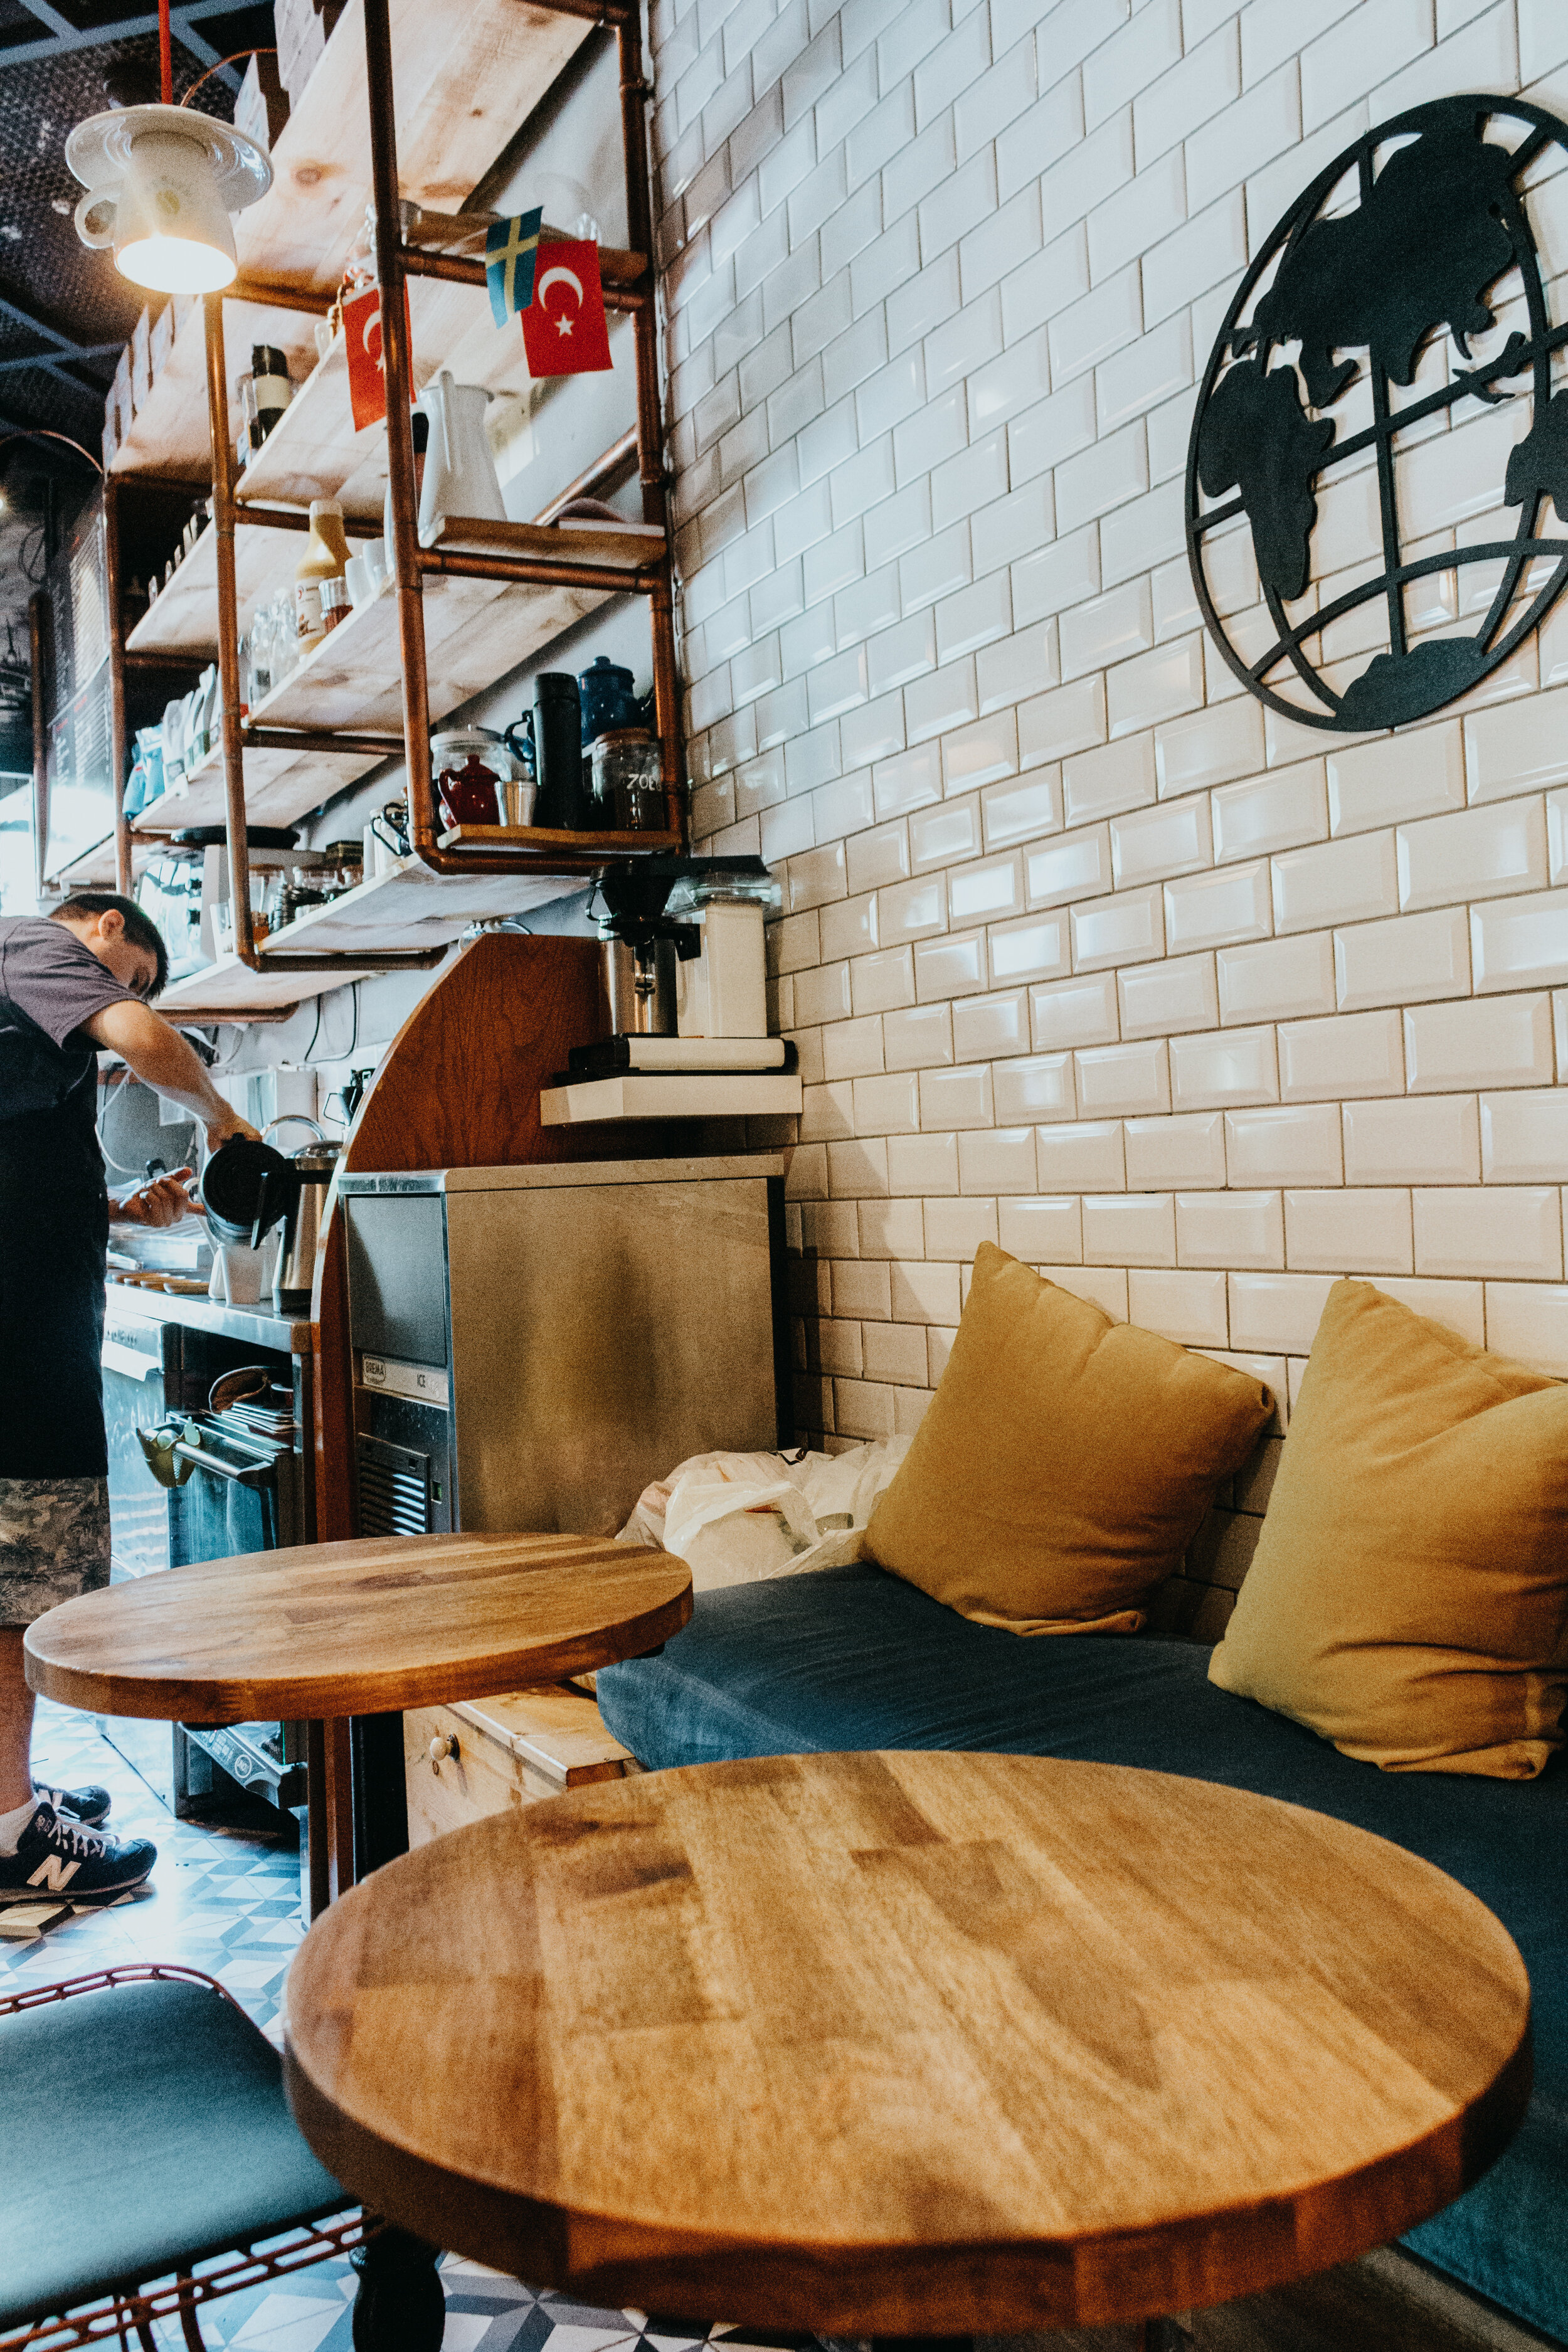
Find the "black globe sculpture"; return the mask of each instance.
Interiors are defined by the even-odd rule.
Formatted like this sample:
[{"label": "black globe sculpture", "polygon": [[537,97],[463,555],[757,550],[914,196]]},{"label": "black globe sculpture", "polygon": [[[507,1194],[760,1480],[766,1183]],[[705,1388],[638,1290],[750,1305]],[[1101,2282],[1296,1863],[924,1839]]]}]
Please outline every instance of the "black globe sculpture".
[{"label": "black globe sculpture", "polygon": [[[1229,307],[1202,381],[1189,445],[1184,505],[1189,558],[1205,621],[1231,670],[1267,705],[1308,725],[1349,731],[1386,729],[1425,717],[1475,687],[1534,629],[1568,579],[1568,537],[1551,534],[1546,514],[1568,526],[1568,391],[1552,392],[1552,353],[1568,343],[1568,326],[1550,320],[1529,216],[1526,175],[1551,145],[1568,150],[1568,126],[1529,101],[1468,94],[1418,106],[1373,129],[1343,151],[1298,199],[1260,248]],[[1394,450],[1426,421],[1466,400],[1493,404],[1511,398],[1530,403],[1530,427],[1512,447],[1496,504],[1520,509],[1514,535],[1407,558],[1402,544]],[[1315,611],[1300,608],[1312,582],[1319,487],[1367,449],[1375,451],[1382,539],[1364,552],[1380,569]],[[1216,609],[1205,563],[1217,530],[1245,516],[1274,638],[1260,653],[1238,650]],[[1406,590],[1427,574],[1500,561],[1500,576],[1478,627],[1410,637]],[[1338,691],[1321,675],[1321,634],[1337,619],[1376,599],[1385,607],[1387,643]],[[1396,405],[1390,387],[1409,388],[1434,335],[1453,339],[1447,383]],[[1522,295],[1527,325],[1478,364],[1468,344],[1496,326],[1496,308]],[[1372,423],[1347,433],[1344,409],[1364,370],[1370,383]],[[1330,204],[1353,171],[1360,201],[1331,215]],[[1552,563],[1544,582],[1530,574],[1540,558]]]}]

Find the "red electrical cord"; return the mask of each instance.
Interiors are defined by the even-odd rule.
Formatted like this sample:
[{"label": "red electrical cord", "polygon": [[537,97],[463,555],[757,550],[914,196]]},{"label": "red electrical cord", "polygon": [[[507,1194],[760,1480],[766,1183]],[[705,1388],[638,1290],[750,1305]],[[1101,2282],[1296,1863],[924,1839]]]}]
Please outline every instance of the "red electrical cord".
[{"label": "red electrical cord", "polygon": [[172,39],[170,7],[170,0],[159,0],[159,23],[161,91],[162,103],[168,106],[173,104]]}]

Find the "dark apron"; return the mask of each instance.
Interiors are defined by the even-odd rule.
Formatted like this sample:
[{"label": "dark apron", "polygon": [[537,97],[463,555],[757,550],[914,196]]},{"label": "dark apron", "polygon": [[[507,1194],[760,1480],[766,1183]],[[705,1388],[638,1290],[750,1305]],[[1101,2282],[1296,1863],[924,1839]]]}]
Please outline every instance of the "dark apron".
[{"label": "dark apron", "polygon": [[101,1389],[101,1350],[109,1213],[101,1160],[91,1122],[89,1093],[87,1108],[74,1103],[0,1120],[0,1477],[36,1480],[105,1476],[108,1469]]}]

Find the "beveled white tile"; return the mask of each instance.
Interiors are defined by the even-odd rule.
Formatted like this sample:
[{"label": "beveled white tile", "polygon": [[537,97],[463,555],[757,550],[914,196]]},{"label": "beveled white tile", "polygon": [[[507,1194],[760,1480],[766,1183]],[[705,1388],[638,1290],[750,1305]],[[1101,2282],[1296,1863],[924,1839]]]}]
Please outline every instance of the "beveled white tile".
[{"label": "beveled white tile", "polygon": [[1560,1281],[1563,1275],[1561,1195],[1555,1187],[1506,1187],[1500,1185],[1473,1189],[1417,1190],[1414,1192],[1415,1270],[1429,1275]]},{"label": "beveled white tile", "polygon": [[1199,795],[1180,801],[1163,802],[1152,808],[1122,814],[1110,821],[1115,887],[1123,888],[1204,869],[1213,863],[1207,796]]},{"label": "beveled white tile", "polygon": [[1170,1108],[1169,1081],[1164,1041],[1151,1040],[1078,1051],[1075,1056],[1075,1085],[1079,1112],[1087,1118],[1157,1113]]},{"label": "beveled white tile", "polygon": [[1062,765],[1065,809],[1068,824],[1080,824],[1154,802],[1157,795],[1152,735],[1141,734],[1063,758]]},{"label": "beveled white tile", "polygon": [[987,987],[984,933],[975,931],[931,939],[915,944],[913,953],[916,998],[922,1003],[968,993],[979,993]]},{"label": "beveled white tile", "polygon": [[996,1243],[996,1205],[994,1200],[931,1200],[925,1203],[924,1221],[925,1255],[928,1258],[955,1260],[966,1265],[972,1262],[982,1242]]},{"label": "beveled white tile", "polygon": [[1069,677],[1104,667],[1152,646],[1154,640],[1149,583],[1145,576],[1107,593],[1079,604],[1061,613],[1059,626],[1060,658],[1064,677]]},{"label": "beveled white tile", "polygon": [[1323,761],[1319,758],[1279,769],[1215,791],[1211,798],[1215,862],[1225,863],[1285,850],[1329,837],[1329,820]]},{"label": "beveled white tile", "polygon": [[1161,893],[1157,887],[1117,894],[1075,906],[1070,909],[1074,967],[1081,972],[1161,957],[1165,947]]},{"label": "beveled white tile", "polygon": [[1468,796],[1473,804],[1502,799],[1568,780],[1568,694],[1560,690],[1530,697],[1469,713],[1463,721]]},{"label": "beveled white tile", "polygon": [[1544,804],[1538,797],[1505,802],[1398,828],[1399,905],[1406,910],[1457,904],[1469,899],[1544,888],[1549,879]]},{"label": "beveled white tile", "polygon": [[1228,1024],[1332,1013],[1335,998],[1332,940],[1328,932],[1222,948],[1215,958],[1222,1021]]},{"label": "beveled white tile", "polygon": [[1194,955],[1183,958],[1165,958],[1155,963],[1130,968],[1118,974],[1121,1034],[1128,1038],[1152,1035],[1173,1036],[1182,1032],[1213,1029],[1221,1019],[1213,956]]},{"label": "beveled white tile", "polygon": [[1485,1285],[1486,1345],[1493,1351],[1521,1360],[1535,1370],[1561,1379],[1568,1377],[1568,1286],[1538,1283],[1517,1284],[1488,1281]]},{"label": "beveled white tile", "polygon": [[1127,1276],[1125,1270],[1111,1267],[1097,1268],[1069,1265],[1044,1265],[1039,1268],[1042,1276],[1070,1293],[1099,1307],[1112,1321],[1127,1322]]},{"label": "beveled white tile", "polygon": [[1292,1271],[1407,1275],[1412,1269],[1411,1197],[1408,1190],[1286,1190],[1284,1195],[1287,1265]]},{"label": "beveled white tile", "polygon": [[1336,1097],[1383,1096],[1401,1089],[1405,1082],[1403,1034],[1399,1012],[1391,1010],[1301,1022],[1279,1028],[1280,1097],[1286,1102],[1331,1099]]},{"label": "beveled white tile", "polygon": [[985,847],[996,852],[1030,841],[1061,827],[1060,770],[1055,766],[1035,771],[1014,782],[994,786],[981,793]]},{"label": "beveled white tile", "polygon": [[1133,1190],[1223,1188],[1226,1181],[1223,1113],[1216,1111],[1160,1118],[1129,1118],[1124,1124],[1124,1145],[1128,1187]]},{"label": "beveled white tile", "polygon": [[1268,1270],[1284,1267],[1284,1233],[1281,1193],[1277,1191],[1234,1191],[1177,1193],[1176,1200],[1178,1264],[1198,1267]]},{"label": "beveled white tile", "polygon": [[1283,854],[1272,859],[1274,926],[1282,934],[1396,914],[1400,907],[1394,835],[1387,831],[1360,835]]},{"label": "beveled white tile", "polygon": [[1552,999],[1542,993],[1435,1005],[1407,1012],[1404,1018],[1407,1087],[1412,1093],[1550,1085],[1553,1077]]},{"label": "beveled white tile", "polygon": [[992,925],[988,932],[991,985],[997,988],[1066,976],[1071,969],[1068,919],[1065,910],[1059,909],[1004,925]]},{"label": "beveled white tile", "polygon": [[1230,1182],[1241,1186],[1336,1186],[1343,1181],[1340,1110],[1335,1105],[1244,1108],[1226,1113],[1226,1159]]},{"label": "beveled white tile", "polygon": [[931,872],[978,856],[983,845],[978,796],[971,794],[954,801],[940,803],[909,814],[910,868],[914,875]]},{"label": "beveled white tile", "polygon": [[1173,1037],[1169,1041],[1173,1104],[1180,1110],[1274,1102],[1279,1095],[1274,1030],[1269,1026],[1215,1034]]},{"label": "beveled white tile", "polygon": [[1027,903],[1032,908],[1065,905],[1071,900],[1111,890],[1114,886],[1109,828],[1103,824],[1080,832],[1069,833],[1024,854]]},{"label": "beveled white tile", "polygon": [[889,1189],[892,1195],[905,1199],[958,1193],[957,1134],[900,1134],[888,1137]]},{"label": "beveled white tile", "polygon": [[1022,913],[1026,903],[1024,866],[1021,853],[990,858],[949,874],[948,881],[950,919],[955,923],[989,922]]},{"label": "beveled white tile", "polygon": [[886,947],[934,935],[945,928],[947,912],[947,887],[945,875],[938,873],[878,891],[878,921],[882,944]]},{"label": "beveled white tile", "polygon": [[1464,761],[1459,722],[1454,719],[1330,751],[1326,762],[1331,832],[1337,836],[1464,808],[1466,803]]},{"label": "beveled white tile", "polygon": [[1342,1109],[1345,1184],[1475,1183],[1480,1177],[1480,1121],[1474,1095],[1444,1095],[1346,1102]]},{"label": "beveled white tile", "polygon": [[1077,1113],[1071,1054],[1061,1054],[1021,1056],[995,1065],[993,1070],[993,1087],[996,1116],[1001,1122],[1072,1120]]},{"label": "beveled white tile", "polygon": [[1416,1276],[1380,1276],[1376,1286],[1417,1314],[1434,1320],[1476,1346],[1487,1345],[1482,1283],[1472,1280],[1443,1280]]},{"label": "beveled white tile", "polygon": [[1037,1050],[1047,1051],[1110,1042],[1119,1036],[1116,982],[1114,974],[1108,973],[1034,988],[1030,992],[1032,1040]]},{"label": "beveled white tile", "polygon": [[1170,1194],[1126,1194],[1086,1195],[1082,1202],[1083,1246],[1086,1264],[1102,1263],[1121,1267],[1175,1265],[1173,1199]]},{"label": "beveled white tile", "polygon": [[1265,759],[1261,707],[1253,697],[1243,695],[1158,728],[1155,739],[1156,774],[1161,797],[1171,797],[1207,787],[1226,784],[1230,779],[1253,775],[1263,769]]},{"label": "beveled white tile", "polygon": [[998,1199],[999,1246],[1016,1258],[1032,1265],[1078,1263],[1081,1258],[1081,1214],[1079,1196],[1059,1196]]},{"label": "beveled white tile", "polygon": [[1037,1183],[1034,1128],[1027,1126],[961,1132],[958,1137],[961,1192],[966,1193],[1026,1194],[1034,1192]]},{"label": "beveled white tile", "polygon": [[1030,1045],[1028,1003],[1026,991],[1020,987],[1005,992],[955,1000],[952,1010],[955,1057],[963,1062],[1026,1054]]},{"label": "beveled white tile", "polygon": [[1009,709],[984,717],[940,740],[944,788],[949,795],[978,789],[1016,773],[1018,766],[1016,714]]},{"label": "beveled white tile", "polygon": [[987,1065],[973,1065],[961,1067],[923,1069],[920,1077],[921,1129],[935,1131],[992,1126],[994,1116],[991,1073]]},{"label": "beveled white tile", "polygon": [[1164,884],[1165,934],[1171,950],[1180,952],[1268,937],[1271,929],[1268,868],[1263,861],[1223,867]]},{"label": "beveled white tile", "polygon": [[1481,1173],[1487,1182],[1516,1183],[1561,1182],[1568,1179],[1568,1093],[1555,1088],[1488,1094],[1480,1096]]},{"label": "beveled white tile", "polygon": [[1037,1159],[1040,1186],[1044,1192],[1108,1192],[1125,1188],[1122,1129],[1120,1120],[1079,1122],[1062,1126],[1043,1125],[1037,1129]]},{"label": "beveled white tile", "polygon": [[1109,730],[1113,740],[1202,706],[1205,696],[1204,645],[1202,635],[1196,633],[1112,667],[1106,676]]},{"label": "beveled white tile", "polygon": [[1568,981],[1568,889],[1472,906],[1469,913],[1476,992],[1480,995]]},{"label": "beveled white tile", "polygon": [[951,1013],[947,1003],[941,1002],[888,1013],[882,1016],[885,1065],[889,1070],[908,1071],[953,1063]]},{"label": "beveled white tile", "polygon": [[1333,1279],[1332,1276],[1237,1272],[1228,1276],[1230,1337],[1233,1349],[1307,1358]]},{"label": "beveled white tile", "polygon": [[1228,1337],[1226,1278],[1224,1273],[1201,1273],[1145,1268],[1129,1271],[1129,1321],[1187,1347],[1224,1347]]},{"label": "beveled white tile", "polygon": [[1468,992],[1470,975],[1469,943],[1463,909],[1454,908],[1359,925],[1334,932],[1337,994],[1342,1012],[1459,995]]}]

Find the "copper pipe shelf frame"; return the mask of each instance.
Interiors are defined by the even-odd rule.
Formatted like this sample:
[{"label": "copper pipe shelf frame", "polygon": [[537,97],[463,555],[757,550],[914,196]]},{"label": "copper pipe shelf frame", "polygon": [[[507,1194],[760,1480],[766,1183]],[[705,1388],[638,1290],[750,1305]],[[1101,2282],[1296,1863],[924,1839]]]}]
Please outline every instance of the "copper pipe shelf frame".
[{"label": "copper pipe shelf frame", "polygon": [[[543,8],[613,29],[618,48],[628,248],[600,248],[605,305],[634,319],[637,423],[538,518],[549,524],[573,498],[640,480],[644,522],[663,531],[663,554],[633,569],[511,553],[422,549],[417,537],[412,430],[413,377],[405,305],[398,297],[411,275],[485,286],[483,260],[431,251],[406,242],[400,223],[391,36],[387,0],[363,0],[376,271],[382,290],[393,526],[390,574],[396,601],[404,723],[402,739],[332,730],[249,726],[240,705],[235,528],[249,524],[305,530],[309,520],[293,510],[238,505],[229,429],[223,305],[230,298],[323,314],[334,298],[307,286],[245,277],[204,299],[227,859],[236,955],[251,971],[305,972],[353,968],[359,973],[432,969],[447,949],[399,953],[260,954],[252,924],[244,772],[245,748],[402,754],[407,763],[411,850],[435,875],[587,875],[639,851],[619,835],[596,851],[575,835],[559,851],[496,835],[482,847],[447,829],[436,806],[423,598],[426,575],[641,594],[649,599],[656,724],[664,780],[665,829],[647,836],[648,854],[685,841],[684,773],[674,641],[672,565],[659,385],[646,109],[653,89],[643,71],[640,12],[634,0],[537,0]],[[132,838],[125,813],[125,667],[171,666],[178,656],[127,653],[121,616],[117,478],[106,488],[115,773],[115,846],[119,887],[132,887]],[[375,523],[349,521],[355,536],[376,536]]]}]

